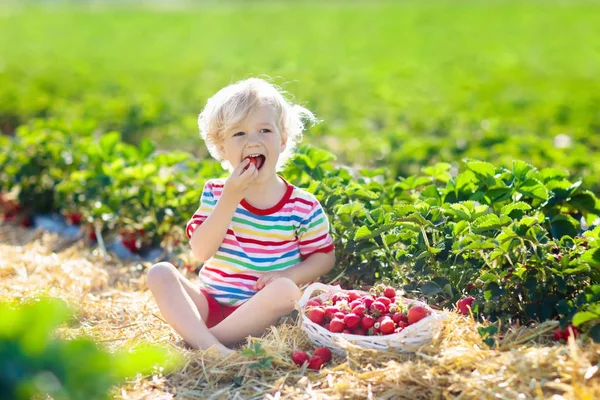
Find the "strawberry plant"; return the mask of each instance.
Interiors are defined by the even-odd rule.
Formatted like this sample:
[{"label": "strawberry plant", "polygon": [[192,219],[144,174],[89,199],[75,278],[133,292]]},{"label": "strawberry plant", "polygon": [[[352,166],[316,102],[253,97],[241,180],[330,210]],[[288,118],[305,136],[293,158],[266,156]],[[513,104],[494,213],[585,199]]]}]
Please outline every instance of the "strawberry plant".
[{"label": "strawberry plant", "polygon": [[133,351],[110,353],[100,348],[91,340],[82,338],[67,340],[55,338],[53,332],[56,327],[69,319],[72,312],[60,301],[43,299],[34,303],[17,306],[6,304],[0,304],[0,392],[5,398],[22,399],[51,396],[55,398],[90,399],[106,399],[112,387],[139,373],[151,373],[155,366],[162,365],[166,372],[176,367],[182,359],[179,355],[169,354],[163,349],[155,347],[147,347]]}]

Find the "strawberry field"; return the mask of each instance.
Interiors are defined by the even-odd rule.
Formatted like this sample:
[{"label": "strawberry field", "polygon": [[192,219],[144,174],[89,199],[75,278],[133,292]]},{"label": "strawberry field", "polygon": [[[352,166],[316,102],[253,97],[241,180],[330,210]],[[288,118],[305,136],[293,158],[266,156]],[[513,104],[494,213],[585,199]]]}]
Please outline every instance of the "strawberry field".
[{"label": "strawberry field", "polygon": [[[600,34],[600,3],[580,0],[572,2],[422,2],[250,3],[177,5],[77,6],[8,3],[0,8],[0,255],[0,322],[0,347],[0,369],[14,380],[0,380],[0,390],[31,376],[30,390],[52,388],[52,382],[33,376],[43,357],[74,372],[73,360],[113,355],[121,361],[103,361],[86,379],[119,398],[174,396],[185,398],[546,398],[597,398],[600,394],[598,375],[600,328]],[[323,121],[306,131],[304,141],[282,176],[317,196],[329,218],[336,249],[336,267],[320,281],[339,284],[342,288],[376,292],[370,300],[351,296],[324,304],[315,301],[260,338],[250,340],[225,361],[209,353],[187,350],[163,320],[145,285],[145,272],[154,260],[169,260],[190,277],[202,266],[193,260],[183,228],[198,206],[204,181],[227,173],[210,158],[198,134],[197,117],[207,98],[224,85],[262,73],[272,78]],[[432,343],[412,354],[349,349],[346,356],[311,357],[314,349],[298,323],[302,311],[327,332],[390,336],[419,321],[411,313],[425,317],[434,310],[448,313]],[[34,350],[18,338],[37,312],[57,316],[37,325],[38,339],[52,331],[59,336]],[[89,398],[71,375],[56,373],[65,391],[52,392],[55,398]],[[165,362],[164,349],[148,349],[137,359],[121,355],[144,344],[164,345],[170,354],[184,354],[177,366]],[[390,292],[427,303],[432,310],[403,309]],[[61,299],[73,308],[50,303],[16,312],[30,300],[47,296]],[[149,372],[150,363],[163,362],[166,370]],[[64,351],[84,335],[91,341]],[[27,370],[4,361],[21,359]],[[108,351],[96,355],[94,343]]]}]

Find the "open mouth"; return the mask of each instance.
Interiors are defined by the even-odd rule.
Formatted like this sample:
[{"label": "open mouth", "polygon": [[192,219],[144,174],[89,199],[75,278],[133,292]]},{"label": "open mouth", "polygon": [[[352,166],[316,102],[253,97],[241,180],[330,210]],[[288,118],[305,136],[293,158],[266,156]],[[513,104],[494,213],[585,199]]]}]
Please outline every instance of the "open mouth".
[{"label": "open mouth", "polygon": [[256,153],[258,154],[252,154],[246,157],[247,158],[255,165],[258,170],[260,170],[263,166],[266,160],[266,158],[264,155],[260,154]]}]

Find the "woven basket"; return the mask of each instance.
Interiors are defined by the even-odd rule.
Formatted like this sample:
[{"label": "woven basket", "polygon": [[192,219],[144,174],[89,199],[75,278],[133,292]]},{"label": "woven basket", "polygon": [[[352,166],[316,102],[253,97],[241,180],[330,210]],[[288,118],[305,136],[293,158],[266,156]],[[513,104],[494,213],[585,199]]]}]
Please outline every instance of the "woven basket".
[{"label": "woven basket", "polygon": [[[317,298],[324,300],[330,299],[335,293],[344,293],[349,292],[337,286],[332,286],[319,283],[313,283],[307,287],[298,304],[302,320],[301,325],[302,330],[306,332],[313,345],[327,347],[337,354],[345,356],[346,348],[350,345],[358,346],[363,348],[388,351],[393,350],[401,352],[414,352],[424,345],[430,342],[433,336],[440,327],[445,315],[432,309],[426,304],[422,302],[405,298],[399,298],[405,304],[413,304],[425,307],[431,314],[418,322],[408,326],[399,333],[382,336],[365,336],[352,334],[334,333],[313,322],[306,316],[305,311],[306,304],[310,299]],[[313,292],[319,290],[326,292],[311,298]],[[361,294],[370,294],[367,292],[356,290],[355,292]]]}]

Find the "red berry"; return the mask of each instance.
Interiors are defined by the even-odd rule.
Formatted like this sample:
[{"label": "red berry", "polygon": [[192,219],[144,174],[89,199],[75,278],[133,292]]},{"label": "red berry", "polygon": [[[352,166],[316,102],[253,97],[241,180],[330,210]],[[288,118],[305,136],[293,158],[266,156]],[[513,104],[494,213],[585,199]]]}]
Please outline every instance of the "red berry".
[{"label": "red berry", "polygon": [[394,288],[392,287],[386,287],[384,291],[384,296],[391,299],[396,296],[396,292]]},{"label": "red berry", "polygon": [[457,309],[459,313],[463,315],[467,315],[469,314],[469,310],[472,306],[472,305],[475,300],[475,298],[471,296],[461,299],[457,302]]},{"label": "red berry", "polygon": [[292,359],[294,363],[300,366],[304,364],[309,358],[307,354],[303,351],[295,351],[292,355]]},{"label": "red berry", "polygon": [[406,317],[403,313],[399,312],[397,312],[393,314],[392,319],[396,324],[401,321],[407,322],[407,318]]},{"label": "red berry", "polygon": [[323,364],[324,364],[324,360],[322,358],[315,356],[314,356],[308,360],[308,368],[314,370],[319,370],[321,369]]},{"label": "red berry", "polygon": [[331,360],[332,354],[330,349],[325,347],[319,347],[313,352],[313,356],[318,357],[320,357],[324,362],[328,362]]},{"label": "red berry", "polygon": [[429,311],[423,307],[421,306],[415,306],[411,308],[410,308],[408,312],[408,324],[411,325],[419,321],[429,315]]},{"label": "red berry", "polygon": [[354,291],[349,291],[347,294],[350,302],[360,299],[360,294]]},{"label": "red berry", "polygon": [[561,341],[559,340],[563,339],[563,334],[562,330],[558,329],[557,329],[553,332],[554,340],[557,341]]},{"label": "red berry", "polygon": [[330,319],[333,319],[335,314],[336,313],[340,311],[339,307],[335,306],[329,306],[325,308],[325,316]]},{"label": "red berry", "polygon": [[339,333],[343,331],[345,327],[344,322],[343,320],[336,318],[335,318],[331,320],[330,325],[330,329],[328,329],[332,332]]},{"label": "red berry", "polygon": [[308,318],[313,322],[318,324],[322,324],[325,318],[325,313],[322,307],[316,307],[312,309],[311,309],[308,314]]},{"label": "red berry", "polygon": [[381,296],[377,298],[376,301],[383,303],[386,307],[386,311],[388,309],[391,303],[391,300],[387,297]]},{"label": "red berry", "polygon": [[365,306],[362,304],[360,304],[358,305],[352,309],[352,313],[360,317],[364,316],[364,314],[366,310]]},{"label": "red berry", "polygon": [[337,312],[334,314],[334,318],[342,319],[342,320],[344,319],[346,315],[345,313],[340,311],[341,312]]},{"label": "red berry", "polygon": [[409,324],[405,321],[399,321],[397,324],[398,327],[403,328],[407,327],[408,325]]},{"label": "red berry", "polygon": [[330,323],[326,323],[323,327],[327,330],[330,331]]},{"label": "red berry", "polygon": [[348,296],[344,294],[335,294],[332,298],[334,304],[336,304],[341,301],[346,301],[348,300]]},{"label": "red berry", "polygon": [[366,309],[370,309],[371,305],[373,304],[374,300],[372,297],[364,297],[363,300],[363,304],[365,305]]},{"label": "red berry", "polygon": [[317,307],[321,304],[319,303],[314,300],[309,300],[308,302],[307,300],[306,307]]},{"label": "red berry", "polygon": [[373,327],[375,323],[376,322],[374,318],[370,316],[364,316],[361,321],[361,325],[363,329],[367,330]]},{"label": "red berry", "polygon": [[378,301],[376,301],[372,303],[370,307],[371,312],[377,315],[379,315],[384,314],[387,310],[386,305]]},{"label": "red berry", "polygon": [[396,328],[395,324],[391,318],[387,317],[385,317],[383,321],[380,324],[380,331],[384,334],[389,334],[393,333],[395,328]]},{"label": "red berry", "polygon": [[579,335],[580,333],[579,329],[571,324],[569,324],[565,329],[563,332],[563,334],[566,341],[568,338],[568,337],[572,336],[576,339]]},{"label": "red berry", "polygon": [[365,329],[358,327],[360,328],[356,328],[353,332],[354,334],[359,335],[365,336],[367,334],[366,330],[363,330]]},{"label": "red berry", "polygon": [[359,299],[355,300],[354,300],[349,303],[349,307],[352,309],[353,309],[359,305],[363,305],[363,302]]},{"label": "red berry", "polygon": [[345,325],[350,329],[354,329],[360,325],[361,320],[360,316],[354,313],[350,313],[346,315],[345,314],[344,321]]},{"label": "red berry", "polygon": [[472,291],[475,287],[474,284],[470,283],[467,286],[467,290],[468,292]]}]

